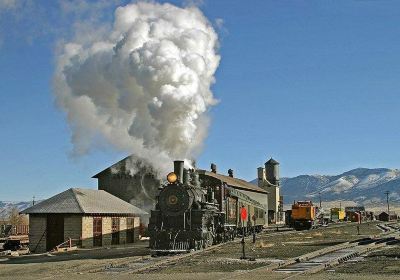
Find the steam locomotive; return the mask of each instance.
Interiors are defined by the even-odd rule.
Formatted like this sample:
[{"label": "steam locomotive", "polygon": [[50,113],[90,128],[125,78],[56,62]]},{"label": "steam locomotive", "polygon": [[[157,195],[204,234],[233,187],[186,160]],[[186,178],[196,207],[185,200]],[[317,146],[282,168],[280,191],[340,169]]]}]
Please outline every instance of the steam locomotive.
[{"label": "steam locomotive", "polygon": [[[148,227],[150,239],[150,248],[154,255],[166,253],[176,253],[202,249],[212,245],[234,239],[240,233],[246,234],[253,230],[259,233],[266,222],[265,207],[262,202],[251,198],[244,192],[234,188],[216,178],[192,169],[184,169],[184,161],[174,161],[174,172],[169,173],[167,177],[168,182],[161,187],[155,208],[151,213]],[[247,211],[249,217],[242,222],[240,218],[240,210],[243,206]]]}]

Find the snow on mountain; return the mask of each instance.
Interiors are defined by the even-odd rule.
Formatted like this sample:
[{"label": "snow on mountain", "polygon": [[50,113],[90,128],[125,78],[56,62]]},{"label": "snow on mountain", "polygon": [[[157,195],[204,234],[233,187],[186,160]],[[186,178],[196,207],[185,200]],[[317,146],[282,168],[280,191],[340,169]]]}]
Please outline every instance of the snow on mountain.
[{"label": "snow on mountain", "polygon": [[32,202],[30,201],[26,202],[26,201],[19,202],[5,201],[0,201],[0,219],[5,219],[9,216],[10,212],[13,208],[17,208],[20,212],[21,211],[31,206],[32,204]]},{"label": "snow on mountain", "polygon": [[[324,175],[302,175],[291,178],[281,178],[281,192],[284,196],[285,203],[290,203],[294,200],[300,200],[304,199],[319,200],[319,195],[325,201],[344,200],[353,201],[362,204],[380,204],[386,201],[385,191],[390,191],[390,200],[396,203],[400,203],[400,170],[396,169],[377,168],[377,169],[358,168],[343,173],[339,175],[332,176]],[[251,182],[257,184],[257,179]]]}]

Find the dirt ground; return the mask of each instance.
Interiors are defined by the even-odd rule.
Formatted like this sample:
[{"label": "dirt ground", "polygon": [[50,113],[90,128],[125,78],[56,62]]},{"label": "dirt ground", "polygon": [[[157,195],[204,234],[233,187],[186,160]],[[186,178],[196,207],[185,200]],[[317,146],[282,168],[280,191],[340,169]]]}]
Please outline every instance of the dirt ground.
[{"label": "dirt ground", "polygon": [[195,273],[211,271],[218,272],[233,272],[237,270],[249,270],[264,266],[271,263],[292,258],[344,242],[361,238],[380,234],[382,232],[376,226],[377,223],[367,223],[359,225],[361,235],[358,236],[357,225],[351,224],[337,226],[333,226],[310,231],[276,233],[272,236],[265,235],[257,238],[254,244],[249,240],[246,241],[246,256],[255,258],[255,261],[239,261],[242,251],[241,243],[239,242],[223,246],[183,260],[176,265],[162,267],[157,270],[149,271],[149,273],[181,273],[190,271]]},{"label": "dirt ground", "polygon": [[[258,236],[255,244],[251,243],[251,237],[246,240],[246,255],[255,258],[255,261],[240,260],[241,250],[240,242],[229,243],[179,260],[173,263],[140,273],[130,273],[131,269],[155,260],[149,256],[148,242],[141,242],[128,246],[122,246],[92,250],[83,250],[73,251],[68,253],[26,256],[13,258],[0,258],[0,279],[55,279],[59,280],[75,278],[91,280],[114,279],[139,279],[143,280],[152,279],[169,280],[190,279],[194,280],[209,279],[285,279],[292,276],[285,273],[270,272],[267,267],[272,263],[301,255],[346,241],[381,234],[380,230],[376,227],[376,223],[360,224],[360,235],[357,234],[357,224],[348,224],[337,227],[333,226],[310,231],[298,232],[282,232],[265,234]],[[398,279],[400,262],[396,257],[400,248],[382,252],[375,252],[364,259],[366,263],[348,264],[337,267],[333,270],[306,276],[295,276],[301,279],[351,279],[360,280],[377,278],[365,273],[365,267],[369,267],[373,272],[384,269],[387,273],[379,276],[380,280]],[[369,263],[375,264],[374,269]]]},{"label": "dirt ground", "polygon": [[30,255],[11,258],[0,258],[0,279],[65,279],[70,278],[75,275],[90,274],[95,275],[97,270],[101,270],[113,264],[123,265],[127,263],[136,262],[145,258],[149,258],[148,242],[142,242],[129,246],[121,246],[113,248],[104,248],[93,250],[81,250],[64,253],[36,255]]},{"label": "dirt ground", "polygon": [[335,273],[350,274],[358,273],[356,274],[375,275],[398,275],[400,280],[400,246],[394,246],[370,253],[361,260],[357,262],[353,262],[347,263],[336,268]]}]

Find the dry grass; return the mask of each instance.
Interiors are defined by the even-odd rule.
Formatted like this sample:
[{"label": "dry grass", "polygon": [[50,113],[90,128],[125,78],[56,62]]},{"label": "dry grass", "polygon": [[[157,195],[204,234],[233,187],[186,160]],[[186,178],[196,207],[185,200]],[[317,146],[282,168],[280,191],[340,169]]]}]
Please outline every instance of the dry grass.
[{"label": "dry grass", "polygon": [[269,248],[275,246],[275,244],[273,243],[264,243],[262,240],[259,244],[259,248]]}]

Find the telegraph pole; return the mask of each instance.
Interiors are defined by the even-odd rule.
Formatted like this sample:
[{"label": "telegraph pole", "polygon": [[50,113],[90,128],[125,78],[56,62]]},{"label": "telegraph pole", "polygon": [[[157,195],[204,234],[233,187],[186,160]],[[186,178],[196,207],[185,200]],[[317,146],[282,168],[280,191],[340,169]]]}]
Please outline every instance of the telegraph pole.
[{"label": "telegraph pole", "polygon": [[321,210],[322,205],[321,192],[319,192],[319,207]]},{"label": "telegraph pole", "polygon": [[388,221],[390,221],[390,213],[389,200],[389,196],[390,192],[388,191],[385,192],[387,199],[387,207],[388,217]]}]

